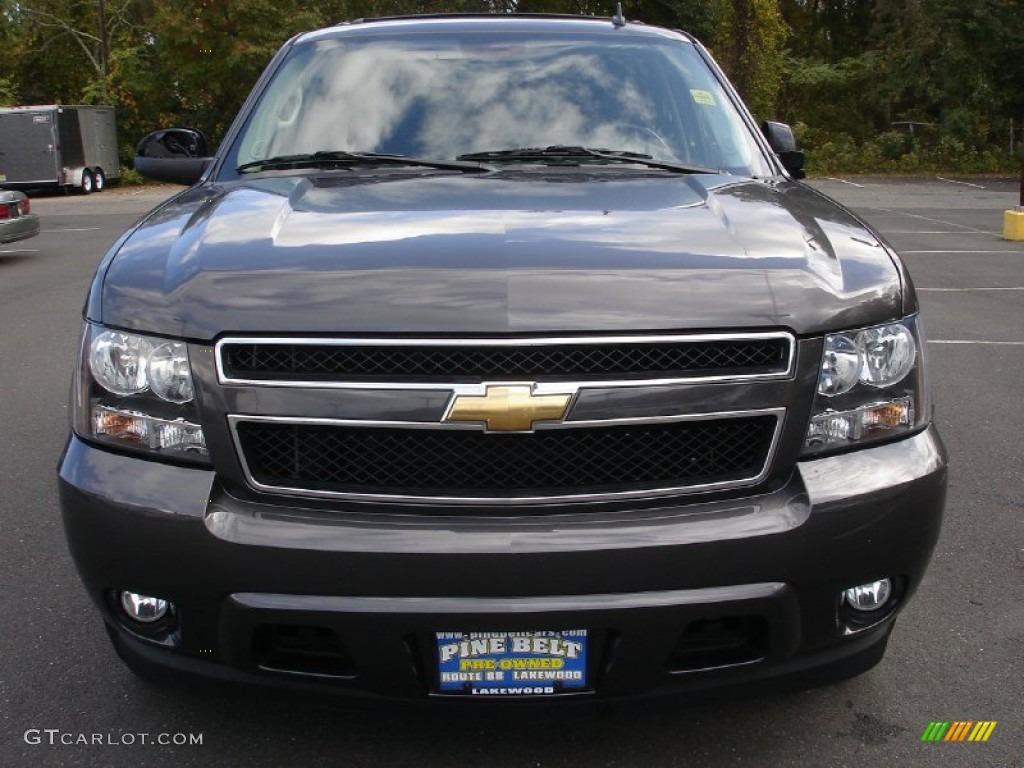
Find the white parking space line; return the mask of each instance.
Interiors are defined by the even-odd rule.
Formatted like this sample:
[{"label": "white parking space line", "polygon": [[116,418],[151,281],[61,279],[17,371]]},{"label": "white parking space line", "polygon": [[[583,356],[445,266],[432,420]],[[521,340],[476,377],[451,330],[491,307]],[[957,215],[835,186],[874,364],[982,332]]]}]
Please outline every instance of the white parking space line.
[{"label": "white parking space line", "polygon": [[972,183],[950,179],[942,177],[936,177],[938,180],[949,183],[954,184],[958,184],[967,186],[979,189],[987,189],[984,186]]},{"label": "white parking space line", "polygon": [[42,231],[51,232],[76,232],[99,231],[100,227],[90,227],[88,228],[56,228],[52,229],[46,228]]},{"label": "white parking space line", "polygon": [[10,254],[31,253],[38,253],[38,249],[12,249],[8,250],[4,249],[0,249],[0,255]]},{"label": "white parking space line", "polygon": [[1001,237],[1002,233],[977,228],[938,219],[917,214],[913,214],[902,211],[891,209],[870,207],[866,209],[880,211],[910,218],[917,219],[948,227],[958,227],[971,232],[982,233]]},{"label": "white parking space line", "polygon": [[95,220],[95,218],[116,215],[123,215],[132,211],[91,210],[83,210],[71,212],[64,212],[44,210],[41,205],[33,205],[33,213],[37,213],[44,220],[67,217],[89,218]]},{"label": "white parking space line", "polygon": [[849,185],[859,188],[863,188],[865,185],[855,183],[850,181],[839,178],[833,177],[824,177],[829,180]]},{"label": "white parking space line", "polygon": [[1024,346],[1024,341],[996,341],[974,340],[928,340],[927,344],[952,345],[974,345],[997,346]]},{"label": "white parking space line", "polygon": [[984,287],[962,288],[922,288],[918,287],[917,292],[938,292],[951,293],[974,292],[1011,292],[1024,291],[1024,287]]}]

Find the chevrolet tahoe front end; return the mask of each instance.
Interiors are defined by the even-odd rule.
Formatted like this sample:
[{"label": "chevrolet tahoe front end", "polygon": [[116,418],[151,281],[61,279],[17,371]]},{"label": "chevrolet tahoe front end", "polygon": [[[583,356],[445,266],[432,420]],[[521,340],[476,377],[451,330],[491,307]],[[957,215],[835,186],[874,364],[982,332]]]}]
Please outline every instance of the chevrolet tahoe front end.
[{"label": "chevrolet tahoe front end", "polygon": [[400,698],[613,698],[834,680],[864,671],[880,660],[897,615],[921,581],[940,529],[947,458],[931,418],[924,343],[913,285],[895,252],[855,215],[794,180],[704,50],[687,35],[612,20],[495,17],[389,20],[340,26],[295,38],[275,57],[199,182],[158,208],[112,246],[90,289],[73,392],[73,430],[58,471],[70,552],[122,658],[144,675],[167,671],[303,689]]}]

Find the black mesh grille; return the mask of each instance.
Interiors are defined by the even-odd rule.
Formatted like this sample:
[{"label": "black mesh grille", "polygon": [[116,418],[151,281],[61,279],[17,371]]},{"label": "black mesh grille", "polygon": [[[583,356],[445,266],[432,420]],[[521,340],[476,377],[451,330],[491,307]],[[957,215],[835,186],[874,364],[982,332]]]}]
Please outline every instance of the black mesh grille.
[{"label": "black mesh grille", "polygon": [[784,337],[722,340],[627,343],[618,342],[530,346],[526,339],[521,346],[483,346],[461,345],[415,346],[267,343],[231,342],[222,347],[224,371],[233,378],[293,380],[382,380],[396,382],[435,379],[451,381],[517,377],[540,379],[559,377],[683,377],[699,375],[734,375],[780,373],[788,369],[789,343]]},{"label": "black mesh grille", "polygon": [[765,466],[776,421],[774,416],[694,422],[558,429],[516,434],[488,434],[469,430],[401,429],[243,422],[237,426],[241,447],[254,480],[264,485],[336,492],[403,495],[497,497],[605,493],[733,481],[757,477]]}]

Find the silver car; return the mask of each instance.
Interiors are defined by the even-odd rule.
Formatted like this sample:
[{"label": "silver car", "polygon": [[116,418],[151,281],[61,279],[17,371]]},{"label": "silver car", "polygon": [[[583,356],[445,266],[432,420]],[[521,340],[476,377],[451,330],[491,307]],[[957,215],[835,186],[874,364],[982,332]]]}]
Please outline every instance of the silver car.
[{"label": "silver car", "polygon": [[30,201],[24,193],[18,191],[0,190],[0,243],[8,243],[32,237],[38,234],[40,229],[39,217],[30,212]]}]

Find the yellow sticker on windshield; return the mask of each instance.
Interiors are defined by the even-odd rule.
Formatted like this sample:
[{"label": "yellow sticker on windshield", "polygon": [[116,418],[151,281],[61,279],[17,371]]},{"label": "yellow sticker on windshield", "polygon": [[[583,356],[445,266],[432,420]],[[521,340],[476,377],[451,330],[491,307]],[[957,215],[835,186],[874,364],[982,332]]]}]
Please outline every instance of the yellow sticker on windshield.
[{"label": "yellow sticker on windshield", "polygon": [[709,91],[696,89],[691,89],[690,92],[695,102],[699,104],[710,106],[717,106],[713,96]]}]

